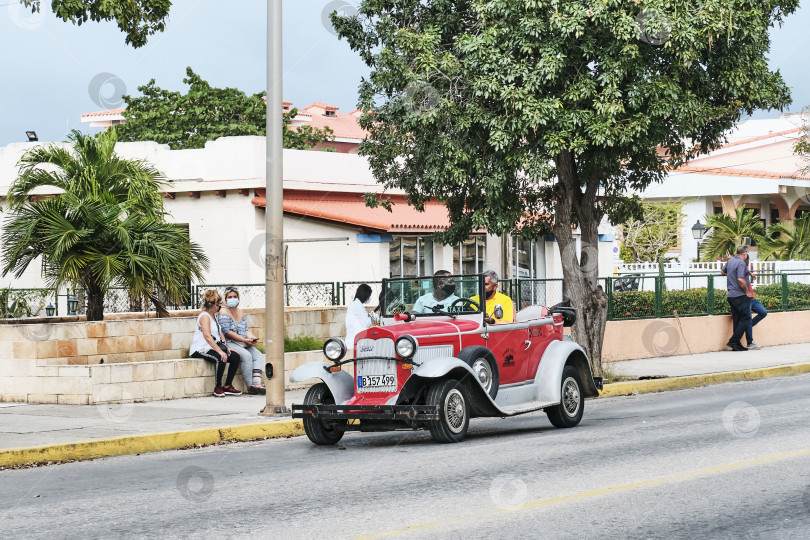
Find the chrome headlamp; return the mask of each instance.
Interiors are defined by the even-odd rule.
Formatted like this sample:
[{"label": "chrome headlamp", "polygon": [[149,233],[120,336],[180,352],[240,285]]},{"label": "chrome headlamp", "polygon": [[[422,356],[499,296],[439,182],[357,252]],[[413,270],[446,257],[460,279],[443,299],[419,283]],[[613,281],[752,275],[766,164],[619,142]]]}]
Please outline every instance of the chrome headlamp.
[{"label": "chrome headlamp", "polygon": [[326,341],[323,347],[323,353],[330,361],[337,362],[341,360],[345,356],[347,349],[345,342],[341,338],[333,337]]},{"label": "chrome headlamp", "polygon": [[395,349],[398,356],[409,359],[413,357],[417,349],[417,344],[415,338],[409,335],[404,335],[397,339],[395,345]]}]

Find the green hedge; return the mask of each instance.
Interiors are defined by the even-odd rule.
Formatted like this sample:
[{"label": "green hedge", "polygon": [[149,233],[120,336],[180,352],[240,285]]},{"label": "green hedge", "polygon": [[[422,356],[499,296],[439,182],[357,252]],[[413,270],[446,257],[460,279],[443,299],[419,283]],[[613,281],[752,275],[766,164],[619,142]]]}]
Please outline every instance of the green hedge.
[{"label": "green hedge", "polygon": [[648,318],[655,317],[655,293],[651,291],[627,291],[623,292],[612,292],[613,298],[612,309],[609,315],[609,320],[616,320],[638,318]]},{"label": "green hedge", "polygon": [[296,352],[322,349],[325,341],[311,336],[298,336],[290,338],[285,336],[284,347],[285,352]]},{"label": "green hedge", "polygon": [[[661,317],[673,317],[673,311],[677,311],[679,316],[698,315],[706,315],[708,308],[708,288],[698,288],[683,290],[663,291],[661,301]],[[655,293],[651,291],[629,291],[625,292],[613,292],[613,300],[609,320],[620,320],[655,317]],[[781,284],[760,287],[756,291],[756,297],[768,311],[781,310]],[[798,284],[790,284],[788,302],[788,309],[810,309],[810,285]],[[714,303],[712,314],[718,315],[729,314],[730,310],[725,291],[721,289],[714,292]]]},{"label": "green hedge", "polygon": [[[803,309],[810,309],[810,285],[801,283],[788,282],[787,287],[787,307],[790,310]],[[780,282],[772,285],[761,286],[755,289],[755,295],[767,309],[781,309],[782,304],[781,300],[782,290],[782,286]],[[772,305],[772,307],[765,303],[766,298]]]}]

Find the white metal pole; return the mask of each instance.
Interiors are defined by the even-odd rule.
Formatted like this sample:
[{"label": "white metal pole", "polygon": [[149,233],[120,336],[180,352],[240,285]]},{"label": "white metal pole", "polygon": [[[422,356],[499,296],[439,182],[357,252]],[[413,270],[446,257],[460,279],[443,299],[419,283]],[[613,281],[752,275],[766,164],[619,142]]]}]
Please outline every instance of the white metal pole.
[{"label": "white metal pole", "polygon": [[265,326],[265,346],[268,363],[272,365],[273,376],[268,382],[265,407],[261,414],[271,416],[286,415],[289,411],[285,405],[284,342],[283,223],[283,133],[282,129],[283,117],[282,26],[282,0],[267,0],[267,104],[266,139],[266,240],[265,283],[266,287]]}]

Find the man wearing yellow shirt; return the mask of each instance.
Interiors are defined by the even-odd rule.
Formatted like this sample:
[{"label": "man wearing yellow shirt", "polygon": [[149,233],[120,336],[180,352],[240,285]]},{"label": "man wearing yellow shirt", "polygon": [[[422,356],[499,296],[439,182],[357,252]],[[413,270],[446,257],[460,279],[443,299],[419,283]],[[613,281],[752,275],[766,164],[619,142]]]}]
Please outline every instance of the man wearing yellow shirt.
[{"label": "man wearing yellow shirt", "polygon": [[[498,287],[498,275],[495,271],[487,270],[484,274],[485,292],[486,296],[485,319],[488,324],[493,324],[507,322],[513,322],[514,318],[514,310],[512,300],[506,295],[497,291]],[[494,316],[494,312],[497,305],[501,305],[503,312],[502,317],[497,319]],[[478,295],[471,297],[474,302],[478,303],[479,299]]]}]

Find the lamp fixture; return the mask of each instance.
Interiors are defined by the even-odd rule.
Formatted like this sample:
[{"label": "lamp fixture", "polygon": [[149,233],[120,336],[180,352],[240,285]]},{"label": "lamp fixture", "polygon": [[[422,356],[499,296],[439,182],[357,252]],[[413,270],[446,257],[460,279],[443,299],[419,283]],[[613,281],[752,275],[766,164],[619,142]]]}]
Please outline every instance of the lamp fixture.
[{"label": "lamp fixture", "polygon": [[703,237],[706,231],[706,227],[698,220],[691,228],[694,239],[699,240]]},{"label": "lamp fixture", "polygon": [[77,315],[78,302],[78,298],[74,294],[70,294],[67,301],[68,309],[68,315]]}]

